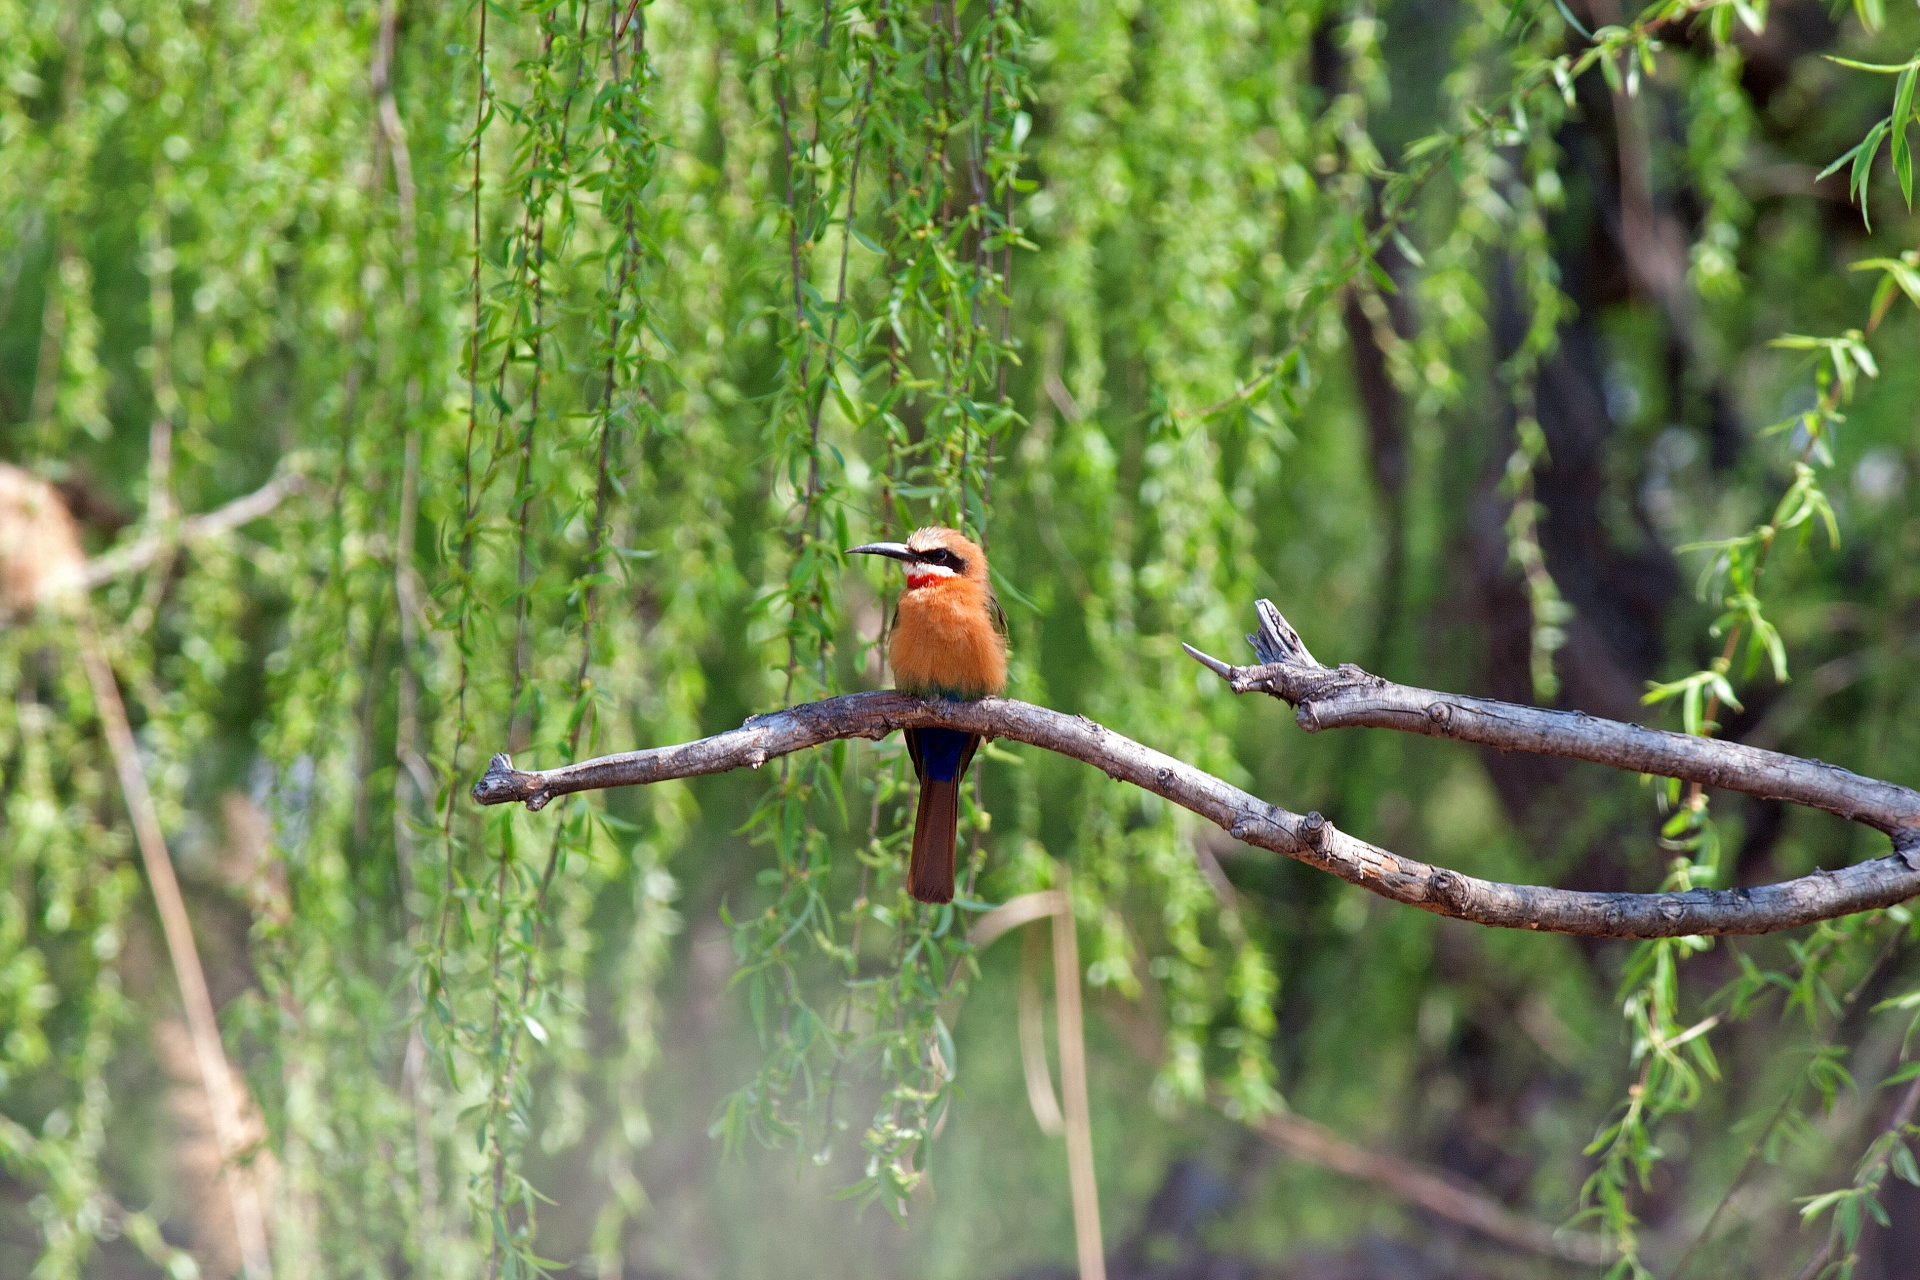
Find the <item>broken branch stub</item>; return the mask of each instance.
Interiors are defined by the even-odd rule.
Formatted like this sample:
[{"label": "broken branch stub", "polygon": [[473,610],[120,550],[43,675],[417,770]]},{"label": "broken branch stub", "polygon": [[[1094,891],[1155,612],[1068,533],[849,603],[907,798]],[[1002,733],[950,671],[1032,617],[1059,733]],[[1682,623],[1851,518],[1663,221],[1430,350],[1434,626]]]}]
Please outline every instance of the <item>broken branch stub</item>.
[{"label": "broken branch stub", "polygon": [[1271,601],[1260,600],[1261,630],[1248,638],[1263,661],[1257,666],[1233,666],[1186,645],[1187,652],[1223,678],[1236,693],[1265,692],[1294,706],[1298,723],[1310,732],[1343,727],[1385,728],[1524,752],[1588,761],[1627,771],[1662,776],[1823,810],[1894,836],[1896,848],[1909,855],[1920,838],[1920,792],[1819,761],[1739,744],[1594,717],[1575,711],[1560,711],[1394,684],[1348,663],[1332,669],[1316,661]]}]

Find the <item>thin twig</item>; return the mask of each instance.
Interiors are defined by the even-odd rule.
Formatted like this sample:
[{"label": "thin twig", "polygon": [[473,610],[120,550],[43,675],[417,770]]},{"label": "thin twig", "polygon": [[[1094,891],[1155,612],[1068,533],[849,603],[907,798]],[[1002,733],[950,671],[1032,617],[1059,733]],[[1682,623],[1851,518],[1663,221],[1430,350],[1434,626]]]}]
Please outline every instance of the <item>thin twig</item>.
[{"label": "thin twig", "polygon": [[251,1169],[238,1163],[245,1135],[232,1069],[222,1046],[217,1019],[187,913],[116,679],[98,633],[84,618],[79,626],[80,654],[113,759],[174,969],[222,1163],[222,1173],[233,1214],[235,1233],[247,1280],[273,1280],[262,1206]]},{"label": "thin twig", "polygon": [[1617,1252],[1602,1236],[1571,1230],[1558,1230],[1517,1214],[1478,1191],[1460,1185],[1450,1178],[1389,1153],[1348,1142],[1323,1125],[1294,1114],[1281,1113],[1264,1116],[1252,1126],[1267,1141],[1288,1156],[1375,1185],[1406,1202],[1515,1249],[1584,1264],[1600,1265],[1617,1260]]},{"label": "thin twig", "polygon": [[154,180],[156,196],[150,215],[151,227],[148,255],[150,328],[153,358],[150,380],[155,407],[149,434],[147,523],[161,529],[174,514],[172,482],[175,422],[180,400],[172,377],[174,315],[171,252],[168,239],[168,207],[162,195],[168,183],[169,166],[157,165]]},{"label": "thin twig", "polygon": [[980,916],[967,938],[976,951],[1011,929],[1050,918],[1056,1004],[1056,1031],[1064,1111],[1054,1103],[1042,1044],[1035,960],[1038,954],[1032,933],[1025,935],[1020,1000],[1020,1041],[1029,1097],[1042,1130],[1052,1136],[1065,1132],[1079,1280],[1107,1280],[1093,1152],[1076,928],[1066,868],[1056,865],[1060,888],[1024,894]]},{"label": "thin twig", "polygon": [[[789,76],[786,43],[787,18],[784,0],[775,0],[775,69],[773,85],[783,144],[784,205],[788,223],[788,244],[796,337],[799,343],[798,380],[804,397],[809,380],[812,345],[804,302],[799,213],[795,192],[794,172],[796,161],[788,91]],[[812,516],[819,478],[816,432],[810,435],[809,469],[799,536],[803,543],[812,525]],[[784,689],[790,695],[798,664],[799,638],[797,631],[789,630]],[[831,22],[831,3],[826,6],[826,22]],[[819,136],[818,117],[816,113],[815,147]]]},{"label": "thin twig", "polygon": [[[1920,1079],[1916,1079],[1907,1088],[1888,1123],[1881,1131],[1882,1135],[1902,1135],[1913,1124],[1916,1114],[1920,1112]],[[1837,1221],[1830,1229],[1827,1239],[1798,1274],[1795,1280],[1817,1280],[1830,1265],[1840,1238],[1840,1228]],[[1877,1187],[1878,1180],[1884,1179],[1889,1155],[1883,1154],[1867,1169],[1860,1170],[1853,1185],[1864,1188],[1871,1178]],[[1905,1140],[1896,1136],[1896,1142]]]},{"label": "thin twig", "polygon": [[[476,58],[476,104],[474,121],[471,202],[472,258],[470,272],[471,321],[467,365],[468,399],[466,429],[462,454],[460,568],[461,601],[455,610],[458,668],[454,738],[449,757],[449,771],[456,774],[468,727],[466,706],[470,680],[470,619],[473,608],[471,575],[473,570],[478,509],[474,491],[474,446],[478,428],[480,359],[483,336],[483,307],[482,270],[484,261],[482,168],[484,136],[490,120],[491,91],[487,68],[488,4],[480,4]],[[454,899],[455,870],[453,833],[454,797],[450,787],[443,834],[446,851],[446,877],[443,902],[451,904]],[[443,954],[451,911],[443,905],[435,950]]]},{"label": "thin twig", "polygon": [[1065,1120],[1052,1085],[1046,1058],[1040,984],[1040,968],[1043,944],[1038,932],[1026,931],[1023,935],[1021,968],[1018,981],[1017,1012],[1018,1037],[1025,1083],[1031,1111],[1041,1132],[1050,1137],[1060,1137],[1065,1131]]},{"label": "thin twig", "polygon": [[[1806,1079],[1801,1075],[1790,1085],[1765,1125],[1752,1140],[1747,1157],[1697,1233],[1667,1275],[1666,1280],[1681,1280],[1695,1256],[1712,1237],[1720,1219],[1733,1202],[1735,1196],[1765,1157],[1772,1134],[1791,1109]],[[1837,1041],[1847,1018],[1867,988],[1897,951],[1906,934],[1905,927],[1895,927],[1872,963],[1842,998],[1839,1014],[1819,1042],[1819,1049],[1830,1047]]]},{"label": "thin twig", "polygon": [[1106,1280],[1092,1142],[1076,926],[1064,865],[1057,870],[1062,880],[1060,909],[1054,914],[1051,926],[1055,975],[1056,1028],[1070,1188],[1075,1224],[1076,1248],[1080,1280]]}]

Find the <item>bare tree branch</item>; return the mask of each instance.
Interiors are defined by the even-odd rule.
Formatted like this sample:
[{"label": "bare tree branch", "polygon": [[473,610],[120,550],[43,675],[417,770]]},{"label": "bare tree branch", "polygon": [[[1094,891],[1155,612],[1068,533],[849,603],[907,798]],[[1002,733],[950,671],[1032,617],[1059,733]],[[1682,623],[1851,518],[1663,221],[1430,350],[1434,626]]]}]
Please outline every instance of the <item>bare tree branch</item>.
[{"label": "bare tree branch", "polygon": [[[1078,759],[1200,815],[1249,844],[1313,865],[1395,901],[1481,924],[1584,935],[1638,938],[1771,932],[1901,902],[1920,893],[1920,846],[1903,823],[1897,854],[1760,888],[1643,894],[1581,892],[1487,881],[1400,856],[1340,832],[1317,813],[1301,815],[1273,806],[1214,776],[1122,736],[1082,716],[1071,716],[1021,702],[994,698],[971,702],[926,701],[894,690],[846,695],[750,718],[741,728],[698,741],[595,759],[545,772],[518,771],[506,755],[495,755],[471,793],[480,804],[523,803],[535,811],[562,794],[750,768],[800,749],[850,737],[877,739],[904,727],[944,727],[1026,743]],[[1859,785],[1903,793],[1887,784],[1855,779]],[[1848,805],[1828,795],[1825,807],[1842,812]],[[1486,703],[1483,710],[1493,716],[1502,704]],[[1449,704],[1463,700],[1426,695]]]},{"label": "bare tree branch", "polygon": [[1589,761],[1628,771],[1670,777],[1820,809],[1893,835],[1902,850],[1920,838],[1920,792],[1816,761],[1729,742],[1592,717],[1580,712],[1556,711],[1393,684],[1348,663],[1332,669],[1318,662],[1270,600],[1257,602],[1262,629],[1249,637],[1263,665],[1234,667],[1186,645],[1187,652],[1226,680],[1236,693],[1266,692],[1297,707],[1296,721],[1309,732],[1342,727],[1386,728],[1527,752]]},{"label": "bare tree branch", "polygon": [[84,584],[89,590],[124,575],[147,567],[171,546],[187,544],[228,532],[269,513],[285,498],[298,491],[303,482],[299,473],[287,472],[278,476],[260,488],[213,511],[180,520],[176,535],[170,537],[165,530],[152,532],[125,546],[112,549],[87,562],[84,569]]},{"label": "bare tree branch", "polygon": [[90,621],[81,619],[80,653],[119,779],[162,926],[162,932],[175,973],[191,1042],[219,1153],[245,1280],[273,1280],[264,1213],[252,1166],[243,1162],[246,1130],[242,1117],[243,1090],[226,1056],[192,928],[109,658]]},{"label": "bare tree branch", "polygon": [[1377,1186],[1407,1203],[1439,1217],[1467,1227],[1510,1248],[1589,1265],[1602,1265],[1618,1260],[1618,1250],[1602,1236],[1578,1230],[1558,1230],[1513,1211],[1479,1191],[1386,1151],[1369,1149],[1347,1141],[1322,1124],[1285,1112],[1265,1116],[1252,1123],[1254,1130],[1286,1156]]},{"label": "bare tree branch", "polygon": [[[1597,1266],[1617,1260],[1618,1247],[1605,1235],[1577,1228],[1557,1227],[1514,1211],[1464,1177],[1425,1165],[1380,1147],[1355,1144],[1327,1126],[1291,1111],[1249,1114],[1218,1087],[1208,1087],[1208,1101],[1230,1119],[1247,1126],[1288,1159],[1323,1168],[1368,1185],[1426,1213],[1459,1224],[1509,1248]],[[1100,1007],[1112,1033],[1144,1062],[1158,1069],[1164,1064],[1166,1045],[1163,1028],[1136,1003],[1114,995]],[[1024,894],[981,915],[969,932],[969,941],[978,948],[986,925],[994,925],[990,938],[1039,917],[1030,900],[1044,895]]]}]

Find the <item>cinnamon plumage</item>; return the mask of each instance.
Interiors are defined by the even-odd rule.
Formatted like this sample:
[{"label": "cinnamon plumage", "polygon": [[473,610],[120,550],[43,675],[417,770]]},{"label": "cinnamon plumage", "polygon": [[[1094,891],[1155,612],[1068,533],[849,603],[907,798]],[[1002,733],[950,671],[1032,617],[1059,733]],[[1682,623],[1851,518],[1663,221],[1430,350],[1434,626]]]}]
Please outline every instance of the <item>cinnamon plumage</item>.
[{"label": "cinnamon plumage", "polygon": [[[979,546],[954,529],[934,526],[917,530],[904,543],[878,542],[851,548],[849,553],[882,555],[902,562],[908,579],[892,624],[888,654],[896,688],[924,697],[971,701],[1003,692],[1007,667],[1004,619],[992,589],[985,554]],[[918,901],[948,903],[954,894],[960,786],[981,739],[961,731],[930,727],[905,730],[905,739],[921,785],[908,873],[908,890]]]}]

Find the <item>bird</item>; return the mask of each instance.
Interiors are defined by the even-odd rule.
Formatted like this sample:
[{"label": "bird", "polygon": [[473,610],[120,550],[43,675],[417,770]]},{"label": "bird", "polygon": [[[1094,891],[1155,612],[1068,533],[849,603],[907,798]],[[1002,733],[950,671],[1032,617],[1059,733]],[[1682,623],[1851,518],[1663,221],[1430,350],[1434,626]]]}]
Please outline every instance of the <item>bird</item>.
[{"label": "bird", "polygon": [[[953,528],[930,526],[915,531],[905,542],[876,542],[850,548],[846,554],[882,555],[902,562],[907,578],[891,627],[888,655],[896,689],[926,698],[972,701],[1002,693],[1008,676],[1005,619],[992,589],[985,552],[974,542]],[[925,903],[946,904],[953,899],[961,783],[981,740],[978,734],[927,726],[903,731],[920,786],[907,880],[911,896]]]}]

